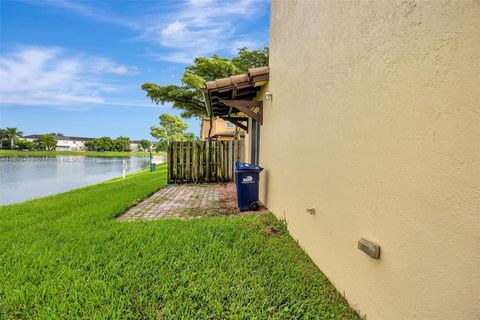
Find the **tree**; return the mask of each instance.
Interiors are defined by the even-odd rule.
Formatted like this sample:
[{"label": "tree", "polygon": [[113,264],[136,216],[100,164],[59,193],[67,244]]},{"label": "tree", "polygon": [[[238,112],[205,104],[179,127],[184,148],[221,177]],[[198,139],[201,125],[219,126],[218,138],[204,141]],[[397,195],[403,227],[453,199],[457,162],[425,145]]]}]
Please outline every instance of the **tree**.
[{"label": "tree", "polygon": [[148,151],[151,145],[151,142],[145,139],[141,139],[139,143],[141,148],[146,151],[147,149]]},{"label": "tree", "polygon": [[232,58],[232,63],[240,70],[244,73],[248,71],[248,69],[258,67],[267,66],[269,62],[269,50],[268,46],[264,46],[263,50],[254,50],[250,51],[245,47],[239,49],[237,57]]},{"label": "tree", "polygon": [[3,149],[3,145],[4,139],[7,139],[7,134],[6,129],[4,129],[0,128],[0,149]]},{"label": "tree", "polygon": [[184,140],[187,141],[193,141],[198,140],[194,133],[190,132],[188,132],[184,134]]},{"label": "tree", "polygon": [[57,145],[57,142],[54,135],[48,134],[44,135],[41,135],[37,141],[37,143],[40,149],[50,151],[55,149]]},{"label": "tree", "polygon": [[127,137],[120,136],[113,141],[113,148],[115,151],[119,151],[121,152],[126,151],[130,151],[130,144],[131,142],[129,138]]},{"label": "tree", "polygon": [[219,78],[223,78],[247,72],[248,68],[268,65],[268,46],[261,50],[254,50],[250,51],[245,47],[239,49],[238,56],[231,59],[219,57],[218,55],[214,55],[210,58],[204,57],[194,58],[194,65],[187,67],[181,80],[182,86],[172,85],[161,86],[153,83],[146,83],[142,85],[142,89],[153,102],[157,104],[171,103],[174,108],[181,110],[181,118],[201,117],[206,116],[206,110],[201,89],[206,81],[211,81]]},{"label": "tree", "polygon": [[160,127],[151,126],[150,131],[151,135],[159,140],[156,146],[157,150],[165,151],[170,141],[190,141],[195,140],[195,135],[192,133],[184,133],[188,128],[188,126],[180,117],[166,113],[163,113],[159,118]]},{"label": "tree", "polygon": [[109,137],[104,136],[94,140],[96,150],[99,151],[109,151],[113,150],[113,146],[114,144],[113,140]]},{"label": "tree", "polygon": [[90,141],[86,141],[85,145],[88,149],[96,151],[101,151],[101,152],[105,151],[109,151],[113,150],[114,142],[110,137],[101,137]]},{"label": "tree", "polygon": [[6,136],[8,139],[10,143],[10,148],[13,149],[14,149],[15,145],[15,140],[23,135],[23,132],[19,131],[18,128],[8,128],[8,126],[5,130]]},{"label": "tree", "polygon": [[95,144],[93,140],[89,141],[86,141],[84,144],[87,150],[91,150],[91,151],[95,150]]},{"label": "tree", "polygon": [[17,149],[22,150],[33,150],[35,147],[34,143],[30,141],[24,140],[16,140],[15,145]]}]

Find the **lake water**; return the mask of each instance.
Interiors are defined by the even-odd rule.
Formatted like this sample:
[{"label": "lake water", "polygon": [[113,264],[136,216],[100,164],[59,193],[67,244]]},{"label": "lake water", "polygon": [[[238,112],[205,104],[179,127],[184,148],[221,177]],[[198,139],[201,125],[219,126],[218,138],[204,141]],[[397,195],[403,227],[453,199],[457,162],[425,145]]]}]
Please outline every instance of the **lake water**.
[{"label": "lake water", "polygon": [[148,166],[149,162],[149,157],[126,157],[110,158],[75,156],[58,156],[54,157],[0,157],[0,205],[17,203],[34,198],[41,197],[89,185],[122,176],[123,160],[127,161],[127,173],[137,171]]}]

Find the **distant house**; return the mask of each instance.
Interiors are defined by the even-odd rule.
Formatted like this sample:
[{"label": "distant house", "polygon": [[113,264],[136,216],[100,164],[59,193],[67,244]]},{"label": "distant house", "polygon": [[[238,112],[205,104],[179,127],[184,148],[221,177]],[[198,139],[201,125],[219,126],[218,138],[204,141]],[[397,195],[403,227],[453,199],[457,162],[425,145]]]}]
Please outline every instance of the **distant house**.
[{"label": "distant house", "polygon": [[132,140],[130,144],[130,150],[135,152],[136,151],[141,151],[140,141],[138,140]]},{"label": "distant house", "polygon": [[[63,136],[58,136],[54,135],[55,139],[57,140],[57,144],[56,151],[86,151],[85,142],[95,140],[96,138],[83,137]],[[141,151],[140,140],[132,140],[130,144],[130,151]],[[42,136],[39,134],[35,134],[22,137],[25,140],[33,142],[39,139]]]},{"label": "distant house", "polygon": [[[95,138],[80,137],[66,136],[55,136],[57,143],[56,151],[86,151],[85,142],[94,140]],[[25,136],[22,139],[33,142],[39,139],[41,135],[37,134]]]},{"label": "distant house", "polygon": [[221,118],[213,119],[211,131],[210,130],[210,118],[202,118],[201,121],[200,137],[202,141],[208,140],[210,136],[210,138],[214,140],[228,140],[243,139],[245,135],[245,131],[232,123]]}]

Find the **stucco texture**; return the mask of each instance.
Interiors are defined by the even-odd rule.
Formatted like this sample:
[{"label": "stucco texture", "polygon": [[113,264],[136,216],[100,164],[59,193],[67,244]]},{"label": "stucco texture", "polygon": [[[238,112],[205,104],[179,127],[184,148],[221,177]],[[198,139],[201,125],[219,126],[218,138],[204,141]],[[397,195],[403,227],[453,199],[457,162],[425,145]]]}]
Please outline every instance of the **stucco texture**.
[{"label": "stucco texture", "polygon": [[[286,219],[291,233],[353,307],[372,320],[437,319],[480,319],[480,10],[480,1],[403,1],[273,1],[271,6],[270,81],[264,91],[271,91],[272,101],[264,101],[264,123],[261,128],[260,165],[265,168],[261,178],[261,199],[278,217]],[[357,249],[357,241],[363,237],[381,245],[381,258],[376,261]],[[315,207],[316,213],[310,216],[305,209]]]}]

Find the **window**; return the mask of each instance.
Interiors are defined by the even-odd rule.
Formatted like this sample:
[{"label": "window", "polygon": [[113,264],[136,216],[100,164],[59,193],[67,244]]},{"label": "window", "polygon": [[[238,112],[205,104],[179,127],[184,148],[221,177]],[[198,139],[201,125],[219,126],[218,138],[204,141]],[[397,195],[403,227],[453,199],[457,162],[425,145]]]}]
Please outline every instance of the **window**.
[{"label": "window", "polygon": [[226,122],[226,127],[229,128],[233,128],[234,126],[231,122],[227,121]]}]

